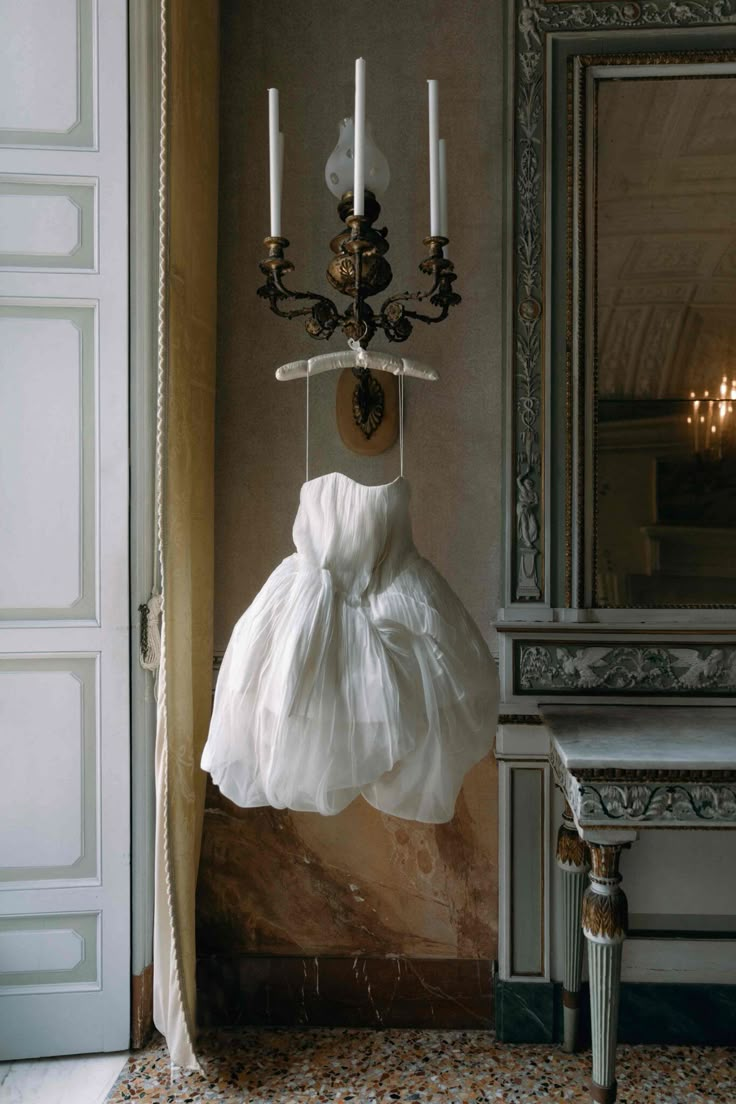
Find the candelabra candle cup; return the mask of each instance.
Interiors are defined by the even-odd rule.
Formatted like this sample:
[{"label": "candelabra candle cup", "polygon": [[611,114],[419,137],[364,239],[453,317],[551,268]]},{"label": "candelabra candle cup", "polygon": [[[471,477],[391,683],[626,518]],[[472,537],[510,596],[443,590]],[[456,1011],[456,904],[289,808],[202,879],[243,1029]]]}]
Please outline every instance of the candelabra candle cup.
[{"label": "candelabra candle cup", "polygon": [[420,264],[420,269],[426,272],[428,269],[424,266],[429,266],[432,270],[437,267],[452,266],[451,262],[444,257],[444,249],[449,243],[449,238],[439,235],[431,235],[423,239],[423,244],[429,249],[429,256]]},{"label": "candelabra candle cup", "polygon": [[280,236],[270,236],[263,240],[268,249],[268,256],[261,262],[259,266],[264,275],[280,279],[280,275],[294,270],[294,264],[284,257],[284,251],[290,244],[288,239]]}]

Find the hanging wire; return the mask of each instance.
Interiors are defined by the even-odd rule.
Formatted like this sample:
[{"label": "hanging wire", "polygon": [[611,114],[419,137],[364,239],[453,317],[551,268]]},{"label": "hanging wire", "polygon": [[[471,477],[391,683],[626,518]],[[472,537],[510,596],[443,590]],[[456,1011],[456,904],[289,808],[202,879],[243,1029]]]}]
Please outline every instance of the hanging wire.
[{"label": "hanging wire", "polygon": [[403,478],[404,470],[404,377],[403,370],[399,377],[399,416],[400,422],[399,426],[400,446],[400,474]]},{"label": "hanging wire", "polygon": [[305,444],[305,481],[309,482],[309,433],[310,411],[310,376],[309,369],[307,369],[306,382],[306,421]]}]

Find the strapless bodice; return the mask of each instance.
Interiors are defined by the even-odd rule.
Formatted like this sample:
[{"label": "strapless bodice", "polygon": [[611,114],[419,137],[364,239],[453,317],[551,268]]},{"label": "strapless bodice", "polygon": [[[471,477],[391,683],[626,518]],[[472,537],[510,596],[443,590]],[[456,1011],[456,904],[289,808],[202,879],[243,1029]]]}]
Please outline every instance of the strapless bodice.
[{"label": "strapless bodice", "polygon": [[414,547],[409,510],[410,490],[406,480],[401,476],[390,483],[376,486],[363,485],[338,472],[333,472],[308,481],[302,485],[299,507],[293,529],[293,538],[297,552],[310,564],[329,571],[336,590],[352,598],[362,598],[369,592],[383,589],[417,553]]}]

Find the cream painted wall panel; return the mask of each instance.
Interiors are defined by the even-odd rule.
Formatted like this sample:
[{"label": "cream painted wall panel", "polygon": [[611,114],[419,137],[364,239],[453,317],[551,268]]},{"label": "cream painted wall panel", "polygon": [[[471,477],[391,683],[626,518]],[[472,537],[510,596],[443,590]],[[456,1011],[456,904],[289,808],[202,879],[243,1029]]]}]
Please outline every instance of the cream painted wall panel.
[{"label": "cream painted wall panel", "polygon": [[0,617],[7,619],[88,618],[94,615],[94,372],[93,357],[94,307],[19,306],[0,304],[0,515],[3,532],[0,553]]},{"label": "cream painted wall panel", "polygon": [[733,939],[726,940],[648,939],[629,939],[624,943],[622,961],[622,981],[641,983],[651,982],[666,983],[736,984],[736,953]]},{"label": "cream painted wall panel", "polygon": [[96,5],[92,0],[0,0],[0,145],[91,148],[94,142],[94,64]]},{"label": "cream painted wall panel", "polygon": [[4,175],[0,177],[0,268],[17,270],[32,269],[59,271],[93,271],[96,266],[96,180]]},{"label": "cream painted wall panel", "polygon": [[[511,977],[545,977],[544,872],[547,850],[543,825],[545,814],[545,795],[548,784],[548,768],[544,765],[514,763],[511,772],[510,798],[511,804],[511,875],[509,888],[511,916],[515,918],[511,951]],[[536,841],[536,846],[527,845],[526,835]]]},{"label": "cream painted wall panel", "polygon": [[[736,878],[723,875],[726,871],[736,869],[736,831],[710,829],[706,831],[642,831],[639,839],[622,858],[621,867],[624,888],[628,896],[630,914],[672,914],[690,918],[688,926],[699,927],[698,918],[714,916],[731,917],[729,927],[736,931]],[[736,944],[732,952],[736,963]]]}]

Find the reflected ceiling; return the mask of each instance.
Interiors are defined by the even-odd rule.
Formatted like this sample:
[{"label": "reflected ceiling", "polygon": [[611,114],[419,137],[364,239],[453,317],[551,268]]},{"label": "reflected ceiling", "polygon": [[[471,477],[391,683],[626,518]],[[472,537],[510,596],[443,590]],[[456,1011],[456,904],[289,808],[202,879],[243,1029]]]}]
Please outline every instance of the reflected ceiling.
[{"label": "reflected ceiling", "polygon": [[598,253],[598,341],[599,397],[682,398],[718,385],[723,375],[736,376],[736,83],[735,77],[603,81],[598,83],[597,239]]}]

